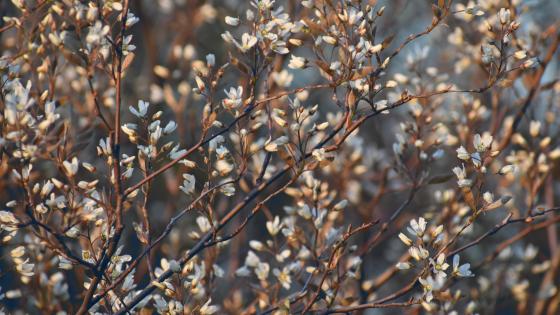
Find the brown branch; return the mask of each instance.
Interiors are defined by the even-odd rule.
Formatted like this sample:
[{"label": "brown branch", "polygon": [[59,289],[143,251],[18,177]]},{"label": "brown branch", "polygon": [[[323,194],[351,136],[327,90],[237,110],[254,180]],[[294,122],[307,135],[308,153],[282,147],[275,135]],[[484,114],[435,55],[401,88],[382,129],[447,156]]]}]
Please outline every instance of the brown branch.
[{"label": "brown branch", "polygon": [[494,235],[500,230],[508,225],[515,223],[526,222],[524,223],[530,222],[535,218],[546,214],[550,212],[554,212],[560,210],[560,207],[552,208],[520,218],[513,219],[511,218],[512,214],[511,213],[500,223],[494,226],[493,228],[482,235],[475,240],[459,248],[448,253],[447,256],[450,257],[465,250],[478,244],[488,237]]},{"label": "brown branch", "polygon": [[[543,76],[547,66],[552,59],[557,49],[560,42],[560,32],[558,32],[555,37],[547,52],[546,56],[540,64],[540,67],[532,80],[533,84],[530,89],[528,94],[520,110],[516,114],[512,125],[502,140],[499,145],[499,152],[503,151],[509,144],[514,133],[515,133],[519,126],[523,117],[524,117],[533,100],[536,96],[539,89],[540,89],[542,76]],[[556,28],[554,28],[550,33],[556,32]]]},{"label": "brown branch", "polygon": [[249,116],[252,112],[262,104],[282,97],[300,92],[305,90],[323,88],[329,85],[321,84],[297,89],[290,91],[279,93],[273,96],[258,100],[253,102],[246,108],[242,114],[238,116],[226,127],[210,136],[206,139],[203,138],[197,143],[180,156],[164,165],[159,169],[150,174],[134,185],[125,190],[124,195],[128,195],[149,181],[153,179],[189,156],[199,148],[207,144],[217,137],[228,132],[244,118]]},{"label": "brown branch", "polygon": [[348,239],[353,235],[369,228],[378,223],[378,221],[363,224],[359,227],[353,230],[352,230],[351,226],[348,227],[348,231],[344,234],[342,239],[333,249],[331,253],[325,270],[310,301],[306,304],[302,312],[304,314],[311,309],[311,308],[316,302],[322,290],[322,286],[326,279],[329,274],[338,267],[339,258],[333,265],[333,263],[337,253],[344,248]]},{"label": "brown branch", "polygon": [[[115,76],[116,94],[116,102],[113,139],[112,143],[113,147],[113,169],[114,191],[116,195],[115,206],[115,222],[113,222],[115,230],[113,236],[109,238],[108,246],[102,251],[102,256],[97,269],[97,273],[92,280],[77,314],[82,315],[88,311],[90,302],[94,295],[105,271],[109,265],[112,257],[116,250],[124,228],[123,221],[123,202],[126,196],[122,191],[122,183],[120,166],[121,122],[122,93],[121,89],[123,52],[122,50],[126,27],[126,23],[128,11],[129,1],[125,0],[121,16],[121,27],[120,34],[114,49],[117,59],[117,67]],[[108,234],[112,235],[110,230]]]},{"label": "brown branch", "polygon": [[[419,301],[411,300],[407,302],[397,303],[388,303],[384,304],[380,303],[368,303],[350,306],[342,307],[337,307],[326,310],[320,313],[325,315],[330,314],[336,314],[349,313],[362,310],[371,309],[376,309],[399,308],[405,308],[421,304]],[[316,312],[320,310],[315,310]]]},{"label": "brown branch", "polygon": [[149,245],[145,247],[142,253],[108,286],[100,293],[94,298],[90,301],[90,307],[94,305],[106,295],[110,291],[116,288],[121,282],[125,280],[126,276],[132,272],[140,262],[143,257],[147,255],[150,251],[152,249],[165,239],[177,222],[201,200],[216,189],[218,189],[223,186],[232,183],[229,181],[215,186],[207,190],[202,193],[186,207],[173,217],[171,219],[164,230],[154,241],[149,243]]},{"label": "brown branch", "polygon": [[[285,175],[292,167],[286,166],[269,180],[259,185],[239,204],[234,207],[221,221],[219,225],[215,230],[208,233],[184,256],[179,261],[180,265],[184,264],[206,248],[206,244],[213,236],[215,232],[219,231],[246,206],[251,202],[266,188],[274,182]],[[389,110],[394,109],[414,99],[427,98],[445,93],[445,91],[438,91],[420,95],[406,95],[384,108],[380,109],[374,109],[369,113],[361,117],[349,126],[343,135],[335,141],[335,144],[324,148],[329,152],[337,150],[348,137],[352,133],[367,120]],[[149,294],[157,288],[152,282],[138,294],[129,304],[121,309],[117,314],[122,314],[129,310],[145,298]],[[298,162],[302,162],[311,157],[313,150],[324,147],[344,126],[341,124],[321,141],[310,151],[303,155]],[[154,281],[162,282],[173,274],[169,269]],[[246,114],[254,106],[250,106],[245,112]],[[231,127],[229,126],[220,132],[225,132]],[[140,186],[145,180],[135,186]],[[268,98],[260,101],[268,100]]]}]

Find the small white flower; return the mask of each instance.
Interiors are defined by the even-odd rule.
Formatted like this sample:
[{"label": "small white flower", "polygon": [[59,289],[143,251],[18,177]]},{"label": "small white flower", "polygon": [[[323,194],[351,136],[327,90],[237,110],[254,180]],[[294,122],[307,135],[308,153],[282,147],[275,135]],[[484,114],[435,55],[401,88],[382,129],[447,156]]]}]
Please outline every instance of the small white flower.
[{"label": "small white flower", "polygon": [[209,67],[213,67],[215,65],[216,59],[214,54],[207,54],[206,57],[207,64]]},{"label": "small white flower", "polygon": [[54,187],[54,184],[49,180],[47,180],[47,181],[43,186],[41,190],[40,195],[43,197],[47,196],[51,192]]},{"label": "small white flower", "polygon": [[136,137],[136,130],[137,126],[136,124],[128,123],[123,125],[122,124],[121,130],[126,134],[132,139]]},{"label": "small white flower", "polygon": [[482,164],[482,159],[479,153],[480,152],[476,152],[472,154],[471,157],[473,163],[477,168],[481,166]]},{"label": "small white flower", "polygon": [[316,149],[312,151],[312,156],[315,157],[316,160],[320,162],[326,159],[326,152],[325,148],[319,148],[321,149]]},{"label": "small white flower", "polygon": [[38,203],[35,207],[35,210],[39,213],[44,214],[48,212],[48,208],[42,203]]},{"label": "small white flower", "polygon": [[222,176],[226,176],[234,169],[234,165],[223,159],[219,159],[215,164],[216,169],[219,173]]},{"label": "small white flower", "polygon": [[525,249],[522,255],[523,260],[528,261],[529,261],[533,260],[536,256],[538,252],[538,248],[532,244],[529,244]]},{"label": "small white flower", "polygon": [[164,127],[163,132],[163,133],[167,135],[171,133],[176,130],[177,126],[177,123],[173,121],[171,121]]},{"label": "small white flower", "polygon": [[16,265],[16,270],[22,275],[27,277],[31,277],[34,275],[34,271],[33,270],[35,265],[31,263],[27,263],[29,262],[29,258],[26,259],[26,260]]},{"label": "small white flower", "polygon": [[194,91],[198,93],[200,93],[204,92],[206,88],[206,85],[204,81],[199,75],[195,76],[195,82],[197,86],[197,87]]},{"label": "small white flower", "polygon": [[71,162],[65,161],[63,162],[63,166],[66,173],[69,177],[71,177],[75,176],[78,171],[79,162],[77,158],[78,157],[73,157],[73,158]]},{"label": "small white flower", "polygon": [[109,33],[110,29],[109,25],[103,25],[103,23],[99,20],[97,20],[93,26],[89,27],[88,32],[85,39],[87,44],[88,49],[91,49],[93,45],[94,46],[98,45],[99,44],[103,41],[105,36]]},{"label": "small white flower", "polygon": [[65,235],[71,238],[75,238],[79,235],[80,231],[78,227],[76,226],[72,226],[65,234]]},{"label": "small white flower", "polygon": [[281,263],[285,261],[286,259],[290,257],[291,253],[292,252],[288,249],[286,249],[284,250],[275,256],[276,260]]},{"label": "small white flower", "polygon": [[253,251],[249,250],[247,254],[247,256],[245,260],[245,265],[251,267],[255,267],[260,263],[260,259]]},{"label": "small white flower", "polygon": [[8,299],[17,299],[22,297],[22,293],[21,290],[17,289],[15,290],[10,290],[5,292],[5,294],[0,295],[0,299],[2,299],[5,297]]},{"label": "small white flower", "polygon": [[280,222],[280,218],[277,216],[276,216],[273,221],[267,221],[266,223],[266,227],[269,233],[273,236],[275,236],[281,230],[282,226],[282,225]]},{"label": "small white flower", "polygon": [[72,270],[73,268],[73,266],[71,262],[65,258],[61,256],[59,256],[58,259],[59,259],[58,268],[65,270]]},{"label": "small white flower", "polygon": [[453,274],[454,276],[465,277],[470,277],[474,276],[470,269],[470,264],[468,263],[462,265],[458,265],[460,264],[460,259],[459,255],[454,255],[453,260]]},{"label": "small white flower", "polygon": [[245,277],[249,276],[251,272],[249,268],[245,265],[239,268],[235,271],[235,275],[239,277]]},{"label": "small white flower", "polygon": [[149,102],[144,102],[146,101],[139,100],[138,103],[138,110],[136,110],[133,106],[129,106],[129,109],[131,113],[139,118],[143,118],[146,116],[149,105]]},{"label": "small white flower", "polygon": [[333,207],[334,212],[335,211],[339,211],[344,209],[348,204],[348,200],[344,199],[340,201]]},{"label": "small white flower", "polygon": [[511,13],[509,9],[501,8],[499,12],[499,17],[500,23],[504,25],[509,23],[511,20]]},{"label": "small white flower", "polygon": [[189,174],[183,174],[184,181],[183,182],[183,186],[182,184],[179,188],[186,194],[191,194],[195,189],[195,185],[196,179],[193,175]]},{"label": "small white flower", "polygon": [[298,57],[293,55],[291,55],[291,58],[289,62],[288,67],[292,69],[300,69],[305,68],[307,64],[307,60],[306,59],[302,57]]},{"label": "small white flower", "polygon": [[288,143],[289,139],[285,136],[281,136],[273,141],[266,141],[264,149],[268,152],[274,152],[278,151],[279,147],[280,147]]},{"label": "small white flower", "polygon": [[133,14],[134,13],[129,12],[127,13],[126,24],[126,28],[128,28],[132,26],[138,22],[139,20],[140,19]]},{"label": "small white flower", "polygon": [[414,259],[418,261],[423,260],[429,257],[429,253],[428,250],[424,249],[422,246],[418,247],[417,247],[414,246],[409,248],[409,253]]},{"label": "small white flower", "polygon": [[399,238],[405,245],[410,246],[413,244],[412,240],[405,235],[406,234],[400,233],[398,236]]},{"label": "small white flower", "polygon": [[453,171],[458,179],[458,183],[459,187],[469,187],[472,185],[472,181],[471,180],[466,178],[467,176],[466,171],[463,164],[462,168],[460,167],[455,167],[454,166]]},{"label": "small white flower", "polygon": [[423,236],[426,229],[427,221],[422,217],[420,217],[417,222],[414,218],[410,222],[410,227],[407,227],[407,229],[411,234],[415,235],[420,238]]},{"label": "small white flower", "polygon": [[479,152],[483,152],[490,148],[491,144],[492,144],[493,138],[490,134],[485,132],[481,138],[480,134],[476,134],[474,137],[473,142],[475,149]]},{"label": "small white flower", "polygon": [[440,225],[433,229],[432,228],[431,234],[432,238],[438,238],[443,235],[440,234],[443,232],[444,226],[442,225]]},{"label": "small white flower", "polygon": [[218,159],[222,159],[226,158],[229,154],[229,151],[225,146],[221,145],[219,147],[215,149]]},{"label": "small white flower", "polygon": [[337,39],[334,37],[326,35],[327,36],[322,36],[322,40],[327,43],[331,45],[335,45],[337,43]]},{"label": "small white flower", "polygon": [[221,34],[222,39],[228,44],[236,42],[232,35],[229,31],[225,31],[227,32]]},{"label": "small white flower", "polygon": [[541,127],[541,122],[539,121],[534,121],[534,120],[530,122],[530,133],[532,137],[537,137],[540,131]]},{"label": "small white flower", "polygon": [[370,46],[368,50],[369,53],[374,54],[382,50],[383,49],[383,45],[381,43],[379,44]]},{"label": "small white flower", "polygon": [[394,80],[391,80],[387,81],[387,82],[385,86],[387,87],[385,88],[393,88],[397,86],[399,84]]},{"label": "small white flower", "polygon": [[227,96],[227,98],[222,101],[223,105],[226,109],[234,109],[239,107],[242,103],[243,88],[244,87],[240,86],[236,88],[231,87],[229,90],[230,91],[224,90]]},{"label": "small white flower", "polygon": [[490,192],[487,191],[483,193],[483,198],[485,202],[489,204],[493,203],[494,199],[494,195]]},{"label": "small white flower", "polygon": [[294,76],[289,72],[285,69],[281,70],[283,71],[277,72],[273,72],[272,74],[272,78],[277,85],[281,87],[286,87],[290,86]]},{"label": "small white flower", "polygon": [[457,154],[457,157],[462,160],[467,160],[471,157],[470,156],[468,152],[463,146],[461,146],[456,150]]},{"label": "small white flower", "polygon": [[12,258],[18,258],[22,257],[25,253],[25,247],[23,246],[19,246],[12,250],[11,250],[10,254]]},{"label": "small white flower", "polygon": [[[169,157],[174,160],[183,156],[188,152],[184,149],[179,150],[179,145],[175,145],[169,153]],[[185,163],[189,163],[189,161],[187,160],[182,160],[186,162],[184,163],[186,165]]]},{"label": "small white flower", "polygon": [[252,240],[249,242],[249,246],[254,249],[258,251],[260,251],[264,249],[265,248],[263,243],[259,241],[256,240]]},{"label": "small white flower", "polygon": [[470,6],[465,9],[465,13],[471,15],[477,16],[481,16],[485,14],[484,11],[480,10],[481,9],[477,6]]},{"label": "small white flower", "polygon": [[220,144],[224,143],[225,140],[223,136],[222,135],[218,135],[209,142],[209,148],[210,152],[215,151]]},{"label": "small white flower", "polygon": [[492,46],[485,44],[483,44],[482,47],[482,62],[485,64],[487,64],[491,62],[494,58],[494,52]]},{"label": "small white flower", "polygon": [[506,175],[506,174],[514,172],[516,170],[516,166],[514,165],[509,164],[509,165],[502,166],[498,172],[498,174],[502,175]]},{"label": "small white flower", "polygon": [[426,277],[428,278],[419,278],[419,282],[420,282],[423,288],[424,292],[424,298],[428,303],[432,301],[433,299],[433,291],[436,291],[440,289],[444,283],[444,279],[440,277],[436,277],[435,279],[431,276]]},{"label": "small white flower", "polygon": [[526,51],[522,50],[521,50],[514,52],[514,57],[517,59],[523,59],[527,57]]},{"label": "small white flower", "polygon": [[219,307],[214,305],[210,305],[211,303],[211,299],[210,297],[200,309],[199,312],[202,315],[211,315],[215,313],[219,310]]},{"label": "small white flower", "polygon": [[445,270],[447,270],[449,266],[450,265],[445,262],[446,256],[442,253],[440,254],[439,254],[436,260],[430,258],[430,264],[432,265],[433,271],[438,277],[446,277]]},{"label": "small white flower", "polygon": [[265,263],[259,262],[256,267],[254,271],[256,275],[259,280],[263,281],[267,279],[270,271],[270,265],[267,263]]},{"label": "small white flower", "polygon": [[280,270],[276,268],[273,270],[273,274],[275,275],[282,286],[283,287],[287,290],[289,290],[291,286],[291,279],[288,268],[286,267],[285,267],[281,270]]},{"label": "small white flower", "polygon": [[411,264],[407,262],[400,262],[396,264],[395,267],[400,270],[407,270],[411,268]]},{"label": "small white flower", "polygon": [[209,220],[204,216],[198,216],[196,220],[198,226],[200,230],[204,233],[208,232],[212,227]]},{"label": "small white flower", "polygon": [[235,26],[239,25],[240,20],[239,19],[239,18],[232,17],[230,16],[226,16],[225,19],[225,23],[231,26]]},{"label": "small white flower", "polygon": [[246,52],[254,46],[255,46],[257,42],[257,38],[251,34],[245,33],[242,36],[241,40],[241,44],[234,40],[234,44],[244,53]]},{"label": "small white flower", "polygon": [[[230,197],[234,195],[236,191],[236,189],[232,182],[227,184],[223,184],[225,185],[221,186],[220,191],[226,196]],[[231,180],[227,178],[222,181],[223,182]]]},{"label": "small white flower", "polygon": [[522,68],[527,69],[535,67],[539,65],[539,62],[537,58],[535,57],[536,58],[531,58],[527,60],[522,64]]}]

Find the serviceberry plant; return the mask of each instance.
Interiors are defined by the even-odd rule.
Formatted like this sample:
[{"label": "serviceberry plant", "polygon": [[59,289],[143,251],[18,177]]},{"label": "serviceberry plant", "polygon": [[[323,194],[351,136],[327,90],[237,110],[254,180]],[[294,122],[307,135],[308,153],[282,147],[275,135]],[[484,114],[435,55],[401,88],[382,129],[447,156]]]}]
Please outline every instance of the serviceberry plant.
[{"label": "serviceberry plant", "polygon": [[0,3],[0,314],[362,314],[558,314],[560,305],[559,194],[560,130],[559,11],[556,1],[502,0],[249,0],[13,0]]}]

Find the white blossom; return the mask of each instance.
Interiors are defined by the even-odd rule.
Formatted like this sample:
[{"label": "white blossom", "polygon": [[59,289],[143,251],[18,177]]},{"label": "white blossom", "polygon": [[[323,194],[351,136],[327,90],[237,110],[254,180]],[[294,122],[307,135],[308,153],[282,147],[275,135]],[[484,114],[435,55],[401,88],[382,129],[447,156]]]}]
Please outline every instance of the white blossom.
[{"label": "white blossom", "polygon": [[407,229],[411,234],[416,236],[420,238],[423,236],[426,229],[427,221],[422,217],[421,217],[417,219],[419,220],[413,219],[410,220],[410,227],[407,227]]},{"label": "white blossom", "polygon": [[241,52],[245,53],[246,52],[250,49],[257,44],[257,38],[251,34],[245,33],[243,35],[242,33],[241,44],[236,41],[234,41],[234,43],[238,48]]},{"label": "white blossom", "polygon": [[459,255],[454,255],[453,260],[453,274],[454,276],[463,277],[470,277],[474,276],[470,270],[470,264],[468,263],[461,265],[460,264],[460,259]]},{"label": "white blossom", "polygon": [[499,12],[499,15],[500,23],[506,25],[504,24],[509,24],[511,20],[511,13],[509,9],[501,8]]},{"label": "white blossom", "polygon": [[225,23],[232,26],[236,26],[239,25],[239,18],[232,17],[230,16],[226,16],[225,19]]},{"label": "white blossom", "polygon": [[277,216],[276,216],[273,221],[267,221],[266,223],[266,227],[271,236],[275,236],[281,229],[282,225],[280,222],[280,218]]},{"label": "white blossom", "polygon": [[198,216],[196,220],[198,226],[201,231],[201,232],[205,233],[209,231],[212,227],[209,220],[204,216]]},{"label": "white blossom", "polygon": [[146,115],[148,110],[149,104],[150,103],[140,100],[138,102],[138,110],[132,106],[129,106],[129,109],[132,114],[139,118],[144,118]]},{"label": "white blossom", "polygon": [[462,168],[460,167],[455,167],[454,166],[453,171],[458,179],[458,183],[457,181],[459,187],[469,187],[472,185],[472,181],[471,180],[467,178],[467,174],[463,164]]},{"label": "white blossom", "polygon": [[277,278],[279,282],[282,286],[284,289],[289,290],[291,286],[292,281],[290,276],[289,271],[285,266],[282,270],[278,269],[277,268],[273,269],[273,273]]},{"label": "white blossom", "polygon": [[183,184],[179,187],[186,195],[193,193],[195,189],[195,182],[196,180],[194,176],[190,174],[183,174],[183,180],[184,178]]},{"label": "white blossom", "polygon": [[0,223],[5,224],[9,224],[7,225],[13,224],[11,225],[15,224],[19,223],[19,222],[13,214],[13,213],[7,211],[1,210],[0,213]]},{"label": "white blossom", "polygon": [[242,101],[243,91],[243,87],[240,86],[236,88],[231,87],[229,91],[225,90],[225,91],[227,98],[222,101],[223,104],[225,108],[230,109],[235,109],[242,105],[243,99]]},{"label": "white blossom", "polygon": [[291,59],[290,59],[288,67],[292,69],[301,69],[305,68],[307,64],[307,60],[306,59],[302,57],[298,57],[293,55],[291,55]]},{"label": "white blossom", "polygon": [[469,160],[470,156],[470,155],[466,149],[462,146],[461,146],[456,150],[457,152],[457,157],[462,160]]},{"label": "white blossom", "polygon": [[69,177],[73,177],[77,174],[78,170],[79,162],[77,158],[78,157],[73,157],[71,161],[72,162],[67,161],[63,161],[63,166],[66,173]]},{"label": "white blossom", "polygon": [[491,144],[493,140],[492,136],[488,133],[484,133],[482,137],[481,138],[480,134],[476,134],[474,137],[473,142],[475,149],[479,152],[483,152],[489,149]]},{"label": "white blossom", "polygon": [[402,270],[407,270],[411,268],[411,264],[407,262],[398,262],[395,266],[397,269]]},{"label": "white blossom", "polygon": [[445,271],[448,269],[449,265],[445,262],[446,258],[444,254],[442,253],[437,256],[436,260],[430,258],[430,263],[433,269],[434,275],[435,273],[437,277],[446,277],[446,275]]},{"label": "white blossom", "polygon": [[219,307],[215,305],[211,305],[212,298],[211,300],[211,298],[207,300],[200,309],[199,312],[202,315],[211,315],[216,313],[219,309]]},{"label": "white blossom", "polygon": [[256,275],[259,280],[263,281],[267,279],[270,271],[270,265],[267,263],[259,262],[256,267],[254,271]]}]

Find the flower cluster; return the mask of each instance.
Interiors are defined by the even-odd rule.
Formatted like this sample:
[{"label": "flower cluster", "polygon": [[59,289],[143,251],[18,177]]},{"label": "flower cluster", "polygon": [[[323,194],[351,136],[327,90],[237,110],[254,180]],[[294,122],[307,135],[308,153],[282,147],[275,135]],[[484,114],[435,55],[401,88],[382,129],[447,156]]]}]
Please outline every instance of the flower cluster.
[{"label": "flower cluster", "polygon": [[446,261],[448,259],[444,252],[446,245],[444,241],[443,226],[431,227],[427,227],[427,221],[422,217],[417,219],[412,219],[407,230],[414,240],[410,239],[406,234],[402,233],[398,235],[400,240],[408,247],[408,257],[413,258],[413,262],[407,261],[402,261],[396,264],[396,268],[403,270],[407,270],[416,267],[421,270],[419,274],[418,279],[423,288],[424,293],[423,298],[424,302],[423,305],[428,311],[434,309],[430,303],[434,300],[434,293],[440,296],[448,277],[469,277],[474,276],[470,270],[470,264],[466,264],[460,265],[460,258],[457,254],[453,256],[452,269]]}]

